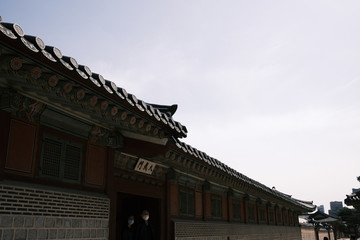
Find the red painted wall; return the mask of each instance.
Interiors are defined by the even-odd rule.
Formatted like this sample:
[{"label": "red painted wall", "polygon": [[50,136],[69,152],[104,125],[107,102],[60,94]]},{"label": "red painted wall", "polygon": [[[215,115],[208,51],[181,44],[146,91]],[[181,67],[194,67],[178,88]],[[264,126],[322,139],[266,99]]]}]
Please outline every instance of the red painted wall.
[{"label": "red painted wall", "polygon": [[14,171],[20,174],[26,174],[31,175],[36,141],[36,125],[24,122],[18,120],[12,119],[10,123],[10,128],[8,144],[6,161],[5,166],[6,171]]}]

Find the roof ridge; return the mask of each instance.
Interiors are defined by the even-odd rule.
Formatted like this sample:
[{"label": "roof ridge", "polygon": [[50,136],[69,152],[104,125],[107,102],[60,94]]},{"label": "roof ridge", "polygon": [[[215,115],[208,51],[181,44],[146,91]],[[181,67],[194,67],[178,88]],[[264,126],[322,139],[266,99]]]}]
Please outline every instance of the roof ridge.
[{"label": "roof ridge", "polygon": [[117,98],[116,102],[121,104],[121,100],[127,102],[134,111],[144,112],[147,116],[155,122],[161,122],[164,126],[168,126],[171,134],[177,137],[187,137],[187,128],[180,123],[174,120],[172,116],[177,111],[177,105],[175,104],[168,106],[167,105],[151,104],[136,98],[134,94],[127,93],[125,89],[117,86],[114,82],[107,80],[101,75],[97,73],[93,73],[88,66],[79,64],[77,62],[73,57],[64,56],[58,48],[51,46],[47,46],[40,37],[34,36],[26,35],[21,27],[15,23],[2,22],[1,15],[0,18],[0,36],[7,36],[6,40],[12,44],[8,47],[14,48],[14,42],[19,44],[28,49],[29,55],[36,55],[45,59],[41,62],[50,65],[56,64],[59,67],[63,68],[65,73],[68,71],[72,72],[77,75],[82,80],[89,81],[89,84],[94,85],[98,88],[102,88],[106,90],[106,94],[111,95]]},{"label": "roof ridge", "polygon": [[216,159],[209,156],[204,152],[200,151],[185,143],[175,138],[173,138],[176,146],[181,149],[185,152],[196,157],[210,165],[216,167],[230,175],[235,177],[247,183],[263,190],[269,193],[287,200],[297,205],[300,205],[307,208],[311,210],[315,209],[316,205],[313,205],[313,201],[309,201],[299,200],[294,198],[290,195],[283,193],[279,191],[274,188],[271,188],[245,175],[230,167]]}]

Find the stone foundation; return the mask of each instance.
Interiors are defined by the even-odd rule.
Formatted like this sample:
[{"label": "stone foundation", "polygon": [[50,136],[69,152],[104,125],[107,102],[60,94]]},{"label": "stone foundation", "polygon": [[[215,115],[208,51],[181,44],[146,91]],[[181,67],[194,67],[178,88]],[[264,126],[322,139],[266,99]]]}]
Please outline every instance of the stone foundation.
[{"label": "stone foundation", "polygon": [[0,218],[0,239],[8,240],[17,239],[89,239],[108,239],[108,220],[98,220],[82,218],[83,219],[69,218],[58,218],[33,216],[11,215],[2,215]]},{"label": "stone foundation", "polygon": [[250,224],[246,224],[222,223],[200,222],[175,222],[175,239],[178,240],[301,240],[301,231],[300,227],[290,226],[261,225]]},{"label": "stone foundation", "polygon": [[0,182],[0,239],[6,240],[23,239],[104,239],[108,239],[109,227],[109,199],[105,196],[82,193],[78,193],[66,191],[56,190],[38,186],[26,186],[16,183]]}]

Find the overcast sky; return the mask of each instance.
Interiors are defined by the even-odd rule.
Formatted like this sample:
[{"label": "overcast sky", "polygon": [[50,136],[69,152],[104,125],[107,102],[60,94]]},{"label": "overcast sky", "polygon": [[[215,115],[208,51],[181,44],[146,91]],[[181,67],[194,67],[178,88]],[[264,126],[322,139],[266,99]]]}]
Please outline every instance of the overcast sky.
[{"label": "overcast sky", "polygon": [[105,1],[80,0],[74,1],[9,1],[2,1],[0,12],[4,22],[18,23],[28,35],[35,35],[43,39],[46,44],[59,48],[64,55],[73,57],[81,64],[89,66],[93,72],[97,72],[146,102],[161,104],[175,104],[179,106],[174,118],[188,128],[188,136],[183,141],[217,159],[249,177],[264,184],[303,200],[313,200],[316,205],[324,204],[328,210],[330,201],[343,201],[352,189],[360,187],[356,179],[360,172],[360,1],[316,1],[223,0]]}]

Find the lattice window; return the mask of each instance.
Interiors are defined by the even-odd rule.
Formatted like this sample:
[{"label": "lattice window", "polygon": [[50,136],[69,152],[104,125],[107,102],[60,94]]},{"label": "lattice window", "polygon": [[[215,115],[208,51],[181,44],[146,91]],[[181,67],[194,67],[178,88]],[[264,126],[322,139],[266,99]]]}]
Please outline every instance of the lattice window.
[{"label": "lattice window", "polygon": [[274,214],[273,209],[269,209],[269,223],[273,224],[274,222]]},{"label": "lattice window", "polygon": [[283,220],[284,224],[288,224],[288,216],[286,210],[284,210],[283,213],[283,217],[284,219]]},{"label": "lattice window", "polygon": [[239,201],[233,201],[233,216],[234,220],[241,220],[241,206]]},{"label": "lattice window", "polygon": [[42,152],[40,170],[40,176],[68,182],[76,183],[80,183],[81,178],[82,154],[82,145],[75,143],[70,142],[63,139],[57,138],[52,136],[44,135],[42,148]]},{"label": "lattice window", "polygon": [[60,166],[62,155],[62,143],[48,138],[45,138],[43,142],[43,147],[42,162],[41,171],[42,175],[48,176],[51,177],[60,178]]},{"label": "lattice window", "polygon": [[191,191],[181,190],[179,195],[180,199],[180,213],[181,215],[190,216],[194,216],[194,204],[195,206],[194,197],[194,192]]},{"label": "lattice window", "polygon": [[255,213],[254,206],[250,204],[248,206],[248,214],[249,220],[250,222],[255,221]]},{"label": "lattice window", "polygon": [[259,219],[261,222],[265,222],[266,221],[265,212],[265,208],[263,207],[259,207]]},{"label": "lattice window", "polygon": [[279,209],[276,210],[277,214],[277,224],[282,224],[282,221],[281,210]]},{"label": "lattice window", "polygon": [[78,181],[80,177],[80,173],[81,153],[81,147],[67,144],[66,146],[64,168],[64,178],[69,180]]},{"label": "lattice window", "polygon": [[211,200],[211,214],[213,218],[221,218],[222,216],[222,203],[221,198],[216,197],[212,197]]},{"label": "lattice window", "polygon": [[289,210],[288,214],[289,218],[289,224],[292,225],[293,225],[293,220],[294,216],[292,212]]}]

